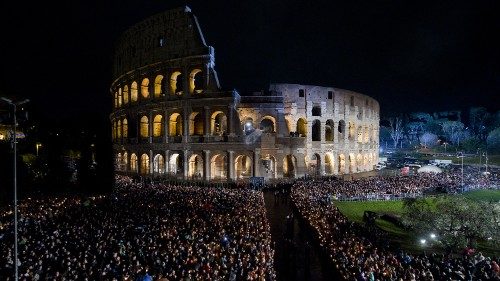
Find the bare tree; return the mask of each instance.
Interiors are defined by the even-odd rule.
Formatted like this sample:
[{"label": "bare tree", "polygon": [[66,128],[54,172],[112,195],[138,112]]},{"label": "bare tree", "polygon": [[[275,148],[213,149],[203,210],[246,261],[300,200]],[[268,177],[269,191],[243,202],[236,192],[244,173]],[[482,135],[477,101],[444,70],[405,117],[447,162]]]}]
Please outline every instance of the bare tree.
[{"label": "bare tree", "polygon": [[389,121],[391,129],[390,134],[392,139],[394,143],[394,148],[396,148],[398,143],[401,138],[402,140],[403,132],[402,119],[398,117],[392,117],[394,118],[390,118]]}]

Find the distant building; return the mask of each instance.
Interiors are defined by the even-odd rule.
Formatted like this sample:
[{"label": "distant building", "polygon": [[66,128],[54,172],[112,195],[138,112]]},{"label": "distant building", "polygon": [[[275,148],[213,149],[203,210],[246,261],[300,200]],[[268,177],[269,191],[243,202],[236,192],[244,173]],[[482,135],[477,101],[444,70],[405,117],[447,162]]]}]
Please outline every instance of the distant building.
[{"label": "distant building", "polygon": [[253,177],[276,178],[310,175],[332,175],[353,173],[372,170],[378,161],[379,105],[376,100],[356,92],[329,87],[293,84],[271,84],[268,91],[245,93],[221,90],[215,66],[215,49],[207,45],[198,21],[187,6],[155,15],[126,30],[117,43],[114,64],[114,75],[110,90],[114,100],[113,111],[110,117],[117,173],[175,177],[187,179],[222,180]]}]

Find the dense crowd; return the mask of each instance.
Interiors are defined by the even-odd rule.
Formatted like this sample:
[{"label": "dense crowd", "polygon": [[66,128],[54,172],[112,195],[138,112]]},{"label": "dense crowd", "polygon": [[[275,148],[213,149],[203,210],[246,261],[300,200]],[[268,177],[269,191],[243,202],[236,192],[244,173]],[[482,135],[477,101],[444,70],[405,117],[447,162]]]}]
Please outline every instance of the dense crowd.
[{"label": "dense crowd", "polygon": [[[136,183],[121,177],[118,184],[118,190],[110,195],[85,198],[75,197],[36,199],[28,199],[20,203],[19,235],[20,280],[274,280],[273,258],[274,252],[271,246],[270,230],[265,211],[262,192],[246,189],[224,189],[172,186],[153,184]],[[13,239],[12,212],[3,212],[1,216],[0,232],[0,280],[13,280]]]},{"label": "dense crowd", "polygon": [[[394,252],[381,242],[377,231],[362,225],[351,222],[327,199],[332,195],[347,191],[341,182],[329,181],[298,181],[292,189],[291,198],[301,216],[311,228],[321,247],[331,259],[336,268],[343,278],[347,280],[500,280],[500,270],[498,258],[486,258],[481,253],[466,255],[461,258],[452,258],[448,256],[437,254],[415,256],[400,252]],[[398,178],[388,178],[386,183],[380,178],[368,180],[360,180],[363,186],[378,180],[377,186],[385,186],[382,191],[401,192],[411,182]],[[353,181],[351,188],[359,187]],[[380,192],[374,186],[372,192]],[[427,181],[428,177],[418,179]],[[396,183],[402,181],[403,185]],[[414,189],[410,185],[410,191]]]}]

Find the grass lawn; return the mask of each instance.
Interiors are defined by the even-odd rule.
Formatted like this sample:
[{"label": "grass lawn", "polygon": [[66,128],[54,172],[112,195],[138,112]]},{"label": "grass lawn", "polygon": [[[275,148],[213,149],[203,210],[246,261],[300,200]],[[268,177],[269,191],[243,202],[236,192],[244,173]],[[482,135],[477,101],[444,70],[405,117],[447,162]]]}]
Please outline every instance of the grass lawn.
[{"label": "grass lawn", "polygon": [[[341,212],[351,220],[356,222],[363,223],[362,219],[365,211],[372,211],[381,214],[388,214],[401,215],[403,212],[403,201],[373,201],[347,202],[335,201],[334,204],[338,207]],[[376,224],[389,234],[392,243],[399,246],[405,250],[414,253],[419,253],[423,250],[418,243],[419,237],[411,232],[392,223],[381,219],[377,219]],[[500,200],[500,190],[478,190],[464,193],[465,196],[474,200],[483,201]],[[479,249],[489,254],[500,254],[499,249],[493,249],[480,242]],[[427,199],[431,205],[432,203],[432,199]]]}]

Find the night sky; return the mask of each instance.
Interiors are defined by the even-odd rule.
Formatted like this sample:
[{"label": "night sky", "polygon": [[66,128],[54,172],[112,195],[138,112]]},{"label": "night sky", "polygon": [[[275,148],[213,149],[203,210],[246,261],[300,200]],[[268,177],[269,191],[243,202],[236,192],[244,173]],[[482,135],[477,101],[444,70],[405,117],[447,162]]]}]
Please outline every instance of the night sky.
[{"label": "night sky", "polygon": [[41,120],[64,124],[73,123],[87,125],[106,123],[111,107],[110,87],[113,43],[120,33],[133,24],[151,15],[187,4],[198,18],[208,44],[216,48],[216,68],[223,88],[244,91],[266,89],[270,82],[297,83],[330,86],[357,91],[373,97],[380,102],[383,116],[395,111],[429,111],[465,108],[469,106],[484,106],[491,110],[499,110],[500,76],[500,10],[494,1],[451,1],[445,4],[401,1],[286,1],[257,0],[251,1],[111,1],[32,1],[2,1],[1,31],[2,35],[0,89],[0,95],[20,98],[30,98],[33,115]]}]

